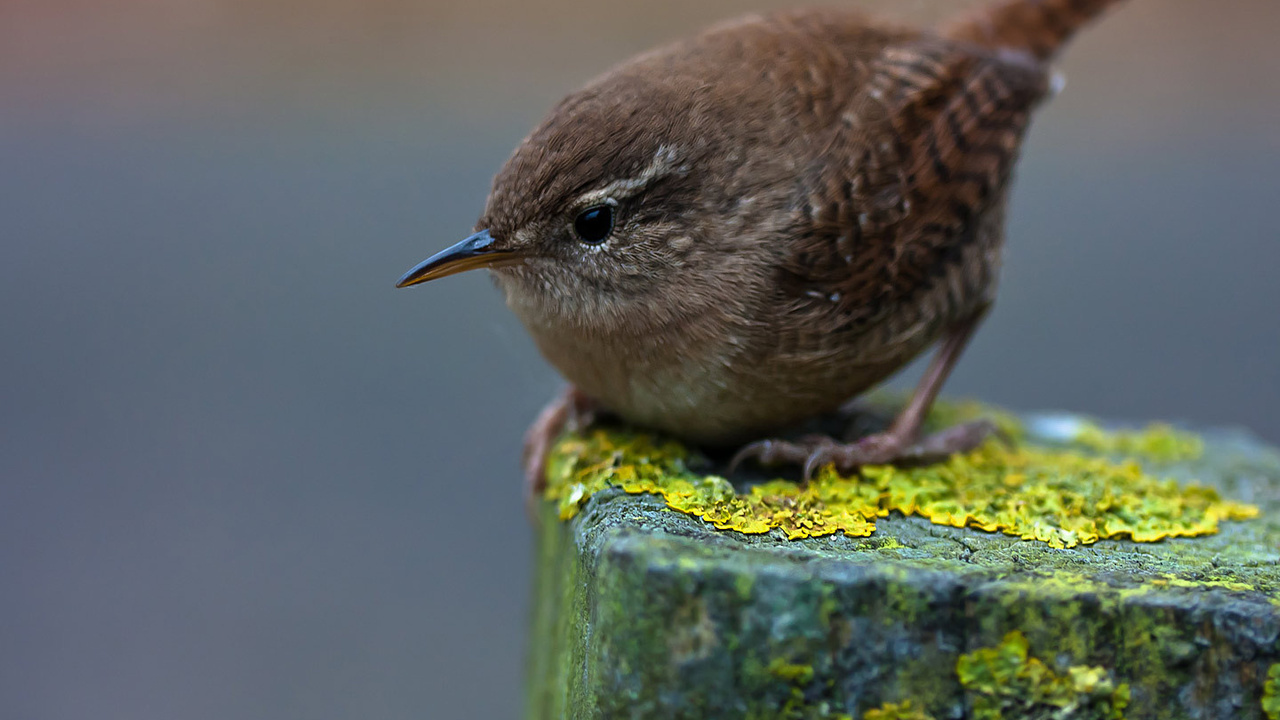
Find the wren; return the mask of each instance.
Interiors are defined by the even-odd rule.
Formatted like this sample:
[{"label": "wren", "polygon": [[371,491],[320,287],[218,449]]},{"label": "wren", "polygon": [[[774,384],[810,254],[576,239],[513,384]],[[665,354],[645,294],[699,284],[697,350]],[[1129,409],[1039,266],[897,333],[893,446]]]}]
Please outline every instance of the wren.
[{"label": "wren", "polygon": [[[992,431],[989,422],[970,423],[922,437],[922,423],[941,386],[995,298],[1010,177],[1032,112],[1052,89],[1050,62],[1073,33],[1118,0],[1004,0],[930,31],[902,27],[839,9],[796,10],[740,19],[626,61],[560,102],[520,145],[496,177],[475,234],[418,265],[398,282],[402,288],[474,268],[487,268],[546,358],[572,385],[540,415],[526,438],[527,490],[540,490],[548,447],[568,421],[596,409],[697,444],[741,448],[736,459],[803,464],[806,474],[828,462],[845,471],[862,465],[937,458],[974,448]],[[891,375],[935,343],[940,345],[913,395],[887,431],[849,443],[811,436],[796,442],[764,439],[810,417],[828,413]]]}]

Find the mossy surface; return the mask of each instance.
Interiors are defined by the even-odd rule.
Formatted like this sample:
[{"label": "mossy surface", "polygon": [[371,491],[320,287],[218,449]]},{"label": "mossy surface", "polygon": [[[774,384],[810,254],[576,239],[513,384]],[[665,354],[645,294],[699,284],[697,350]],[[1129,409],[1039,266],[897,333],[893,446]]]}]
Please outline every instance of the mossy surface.
[{"label": "mossy surface", "polygon": [[[1243,433],[1208,431],[1199,453],[1182,444],[1170,455],[1137,458],[1145,476],[1175,478],[1184,489],[1197,479],[1206,490],[1256,506],[1261,514],[1248,522],[1221,522],[1215,534],[1138,543],[1126,536],[1058,548],[1043,540],[934,523],[920,515],[874,515],[875,533],[862,537],[840,532],[790,540],[781,528],[751,534],[716,530],[709,521],[672,509],[664,497],[610,485],[578,499],[572,519],[559,522],[560,505],[546,502],[542,521],[529,684],[530,718],[846,718],[962,720],[994,707],[1006,718],[1095,718],[1117,709],[1128,686],[1127,720],[1261,720],[1276,709],[1280,641],[1280,456]],[[1018,425],[1026,447],[1087,457],[1093,452],[1072,444],[1084,421],[1060,416],[1028,416]],[[979,669],[1005,658],[1016,682],[1033,682],[1042,699],[1077,698],[1069,712],[1050,701],[1027,707],[997,693],[983,695]],[[699,478],[696,455],[684,455],[688,475]],[[1107,459],[1117,468],[1124,465],[1127,450]]]},{"label": "mossy surface", "polygon": [[1280,720],[1280,663],[1270,666],[1265,683],[1262,704],[1262,708],[1269,720]]},{"label": "mossy surface", "polygon": [[863,720],[935,720],[918,707],[914,707],[910,700],[900,703],[886,703],[881,707],[868,710],[863,716]]},{"label": "mossy surface", "polygon": [[1029,643],[1021,632],[1015,630],[1007,634],[1001,643],[995,647],[979,649],[958,658],[957,671],[960,684],[973,695],[972,706],[974,720],[1003,720],[1007,718],[1072,718],[1080,720],[1124,720],[1124,710],[1129,701],[1129,687],[1125,684],[1115,684],[1106,668],[1098,666],[1071,666],[1061,676],[1041,661],[1029,655]]},{"label": "mossy surface", "polygon": [[[1124,684],[1116,684],[1107,669],[1099,666],[1072,666],[1061,676],[1043,662],[1029,654],[1029,643],[1020,631],[1011,631],[998,646],[978,649],[959,657],[955,670],[959,683],[965,690],[974,720],[1004,720],[1008,718],[1043,718],[1047,720],[1125,720],[1124,710],[1129,703],[1129,687]],[[888,703],[866,711],[862,720],[935,720],[932,716],[907,699],[901,703]]]},{"label": "mossy surface", "polygon": [[[561,440],[551,458],[547,497],[558,502],[560,518],[571,519],[593,495],[611,486],[629,493],[651,493],[662,497],[670,508],[701,518],[719,529],[754,534],[780,529],[791,539],[837,534],[863,538],[875,532],[877,519],[896,513],[921,516],[937,524],[995,531],[1064,548],[1122,537],[1145,543],[1169,537],[1192,537],[1216,532],[1221,521],[1254,518],[1256,507],[1222,499],[1215,490],[1193,484],[1184,486],[1144,470],[1137,459],[1165,462],[1196,459],[1204,449],[1199,437],[1161,424],[1137,431],[1107,431],[1092,422],[1077,421],[1065,434],[1067,449],[1030,442],[1021,424],[1006,412],[969,403],[941,403],[931,420],[939,426],[983,414],[991,415],[1018,446],[1012,449],[994,439],[975,451],[936,465],[915,468],[867,467],[855,476],[843,476],[827,466],[808,484],[779,480],[758,484],[740,493],[724,477],[696,472],[691,468],[706,462],[677,443],[635,433],[599,429]],[[1133,457],[1128,460],[1112,459],[1119,454]]]}]

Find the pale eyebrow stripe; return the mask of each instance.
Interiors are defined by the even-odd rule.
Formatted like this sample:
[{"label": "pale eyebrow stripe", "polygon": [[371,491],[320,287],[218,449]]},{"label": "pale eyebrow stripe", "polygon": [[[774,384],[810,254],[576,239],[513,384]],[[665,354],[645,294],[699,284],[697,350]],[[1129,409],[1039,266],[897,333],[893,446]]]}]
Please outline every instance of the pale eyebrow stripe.
[{"label": "pale eyebrow stripe", "polygon": [[674,149],[661,145],[653,160],[637,177],[616,180],[598,189],[587,192],[577,198],[574,205],[581,206],[603,203],[608,200],[629,197],[659,179],[683,169],[675,166],[676,153]]}]

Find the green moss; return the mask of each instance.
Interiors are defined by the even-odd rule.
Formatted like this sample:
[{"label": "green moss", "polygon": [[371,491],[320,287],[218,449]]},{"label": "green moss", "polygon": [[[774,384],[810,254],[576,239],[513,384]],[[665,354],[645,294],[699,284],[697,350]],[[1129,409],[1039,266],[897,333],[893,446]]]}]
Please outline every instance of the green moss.
[{"label": "green moss", "polygon": [[781,658],[774,658],[763,672],[770,678],[785,683],[788,693],[781,705],[767,703],[750,707],[747,712],[747,719],[752,720],[852,720],[851,716],[833,709],[830,702],[823,700],[810,702],[806,697],[806,691],[813,684],[816,673],[812,665],[793,663]]},{"label": "green moss", "polygon": [[1126,684],[1115,685],[1104,667],[1071,666],[1064,675],[1059,675],[1039,660],[1029,656],[1028,642],[1021,632],[1014,631],[1005,636],[1000,645],[974,651],[959,658],[956,669],[961,684],[971,696],[974,720],[996,720],[1037,717],[1070,718],[1074,720],[1122,720],[1129,700],[1129,688]]},{"label": "green moss", "polygon": [[1162,577],[1152,579],[1147,582],[1152,586],[1159,587],[1190,588],[1195,589],[1209,589],[1214,588],[1237,592],[1247,592],[1256,590],[1255,586],[1249,583],[1226,580],[1201,580],[1195,581],[1179,578],[1166,572]]},{"label": "green moss", "polygon": [[783,680],[801,685],[806,685],[813,681],[814,671],[811,665],[789,663],[779,658],[772,661],[768,669],[771,674]]},{"label": "green moss", "polygon": [[921,709],[913,707],[911,701],[907,700],[900,704],[887,703],[879,708],[868,710],[863,716],[863,720],[935,720]]},{"label": "green moss", "polygon": [[1253,506],[1222,500],[1214,490],[1193,485],[1183,487],[1145,472],[1135,460],[1112,460],[1095,454],[1130,454],[1167,461],[1203,451],[1200,439],[1164,426],[1109,434],[1094,425],[1081,423],[1074,448],[1052,448],[1030,444],[1013,416],[974,404],[939,404],[938,414],[949,423],[984,414],[996,416],[1007,435],[1025,438],[1014,450],[994,440],[973,452],[934,466],[911,468],[884,466],[863,468],[857,476],[841,476],[832,467],[823,468],[807,486],[775,479],[739,494],[725,478],[692,472],[695,456],[680,444],[633,432],[595,430],[583,436],[569,435],[556,446],[549,468],[547,497],[557,502],[561,519],[571,519],[596,492],[615,486],[629,493],[651,493],[661,496],[672,509],[704,519],[716,527],[753,535],[780,529],[790,539],[825,536],[840,532],[852,537],[867,537],[875,531],[877,519],[893,512],[922,516],[937,524],[999,532],[1065,549],[1111,537],[1150,543],[1168,537],[1192,537],[1216,532],[1221,521],[1249,519],[1258,513]]},{"label": "green moss", "polygon": [[1270,667],[1266,678],[1262,700],[1262,709],[1270,720],[1280,720],[1280,662]]},{"label": "green moss", "polygon": [[582,558],[570,550],[572,537],[567,527],[557,523],[543,523],[539,526],[538,563],[540,571],[535,577],[535,598],[532,628],[535,637],[541,638],[545,645],[540,652],[531,653],[526,667],[530,691],[526,700],[528,717],[563,717],[574,704],[584,702],[575,681],[585,650],[571,641],[584,626],[583,612],[587,599]]},{"label": "green moss", "polygon": [[[1052,718],[1064,720],[1124,720],[1124,712],[1129,703],[1129,685],[1115,683],[1108,671],[1100,666],[1076,665],[1059,674],[1030,654],[1028,640],[1020,631],[1007,633],[1000,645],[980,649],[960,656],[955,667],[956,676],[965,692],[975,720],[1000,720],[1020,718]],[[803,689],[813,682],[815,675],[813,666],[776,659],[768,666],[768,674],[792,684],[792,696],[783,709],[781,718],[835,718],[848,716],[831,714],[825,704],[814,706],[804,702]],[[862,720],[934,720],[924,709],[907,700],[900,703],[886,703],[863,713]],[[1280,678],[1274,668],[1268,684],[1268,693],[1274,693]]]}]

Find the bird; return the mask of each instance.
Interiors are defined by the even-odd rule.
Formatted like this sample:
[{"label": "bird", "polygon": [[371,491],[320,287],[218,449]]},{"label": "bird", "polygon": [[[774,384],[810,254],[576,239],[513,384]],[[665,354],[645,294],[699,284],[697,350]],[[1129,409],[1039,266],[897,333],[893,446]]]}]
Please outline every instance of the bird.
[{"label": "bird", "polygon": [[[1056,89],[1053,61],[1069,38],[1120,0],[1003,0],[967,11],[935,28],[915,28],[841,8],[786,10],[732,20],[625,61],[564,98],[521,143],[497,174],[473,235],[418,264],[397,282],[402,288],[485,267],[545,358],[570,384],[536,419],[525,438],[525,488],[530,497],[543,490],[548,453],[558,434],[601,413],[708,448],[738,448],[733,461],[802,465],[806,478],[825,464],[846,472],[867,465],[940,459],[975,448],[990,436],[994,425],[981,419],[924,435],[923,422],[944,382],[996,298],[1012,174],[1032,114]],[[789,427],[840,408],[934,346],[938,347],[911,397],[886,430],[848,442],[821,435],[782,440]]]}]

